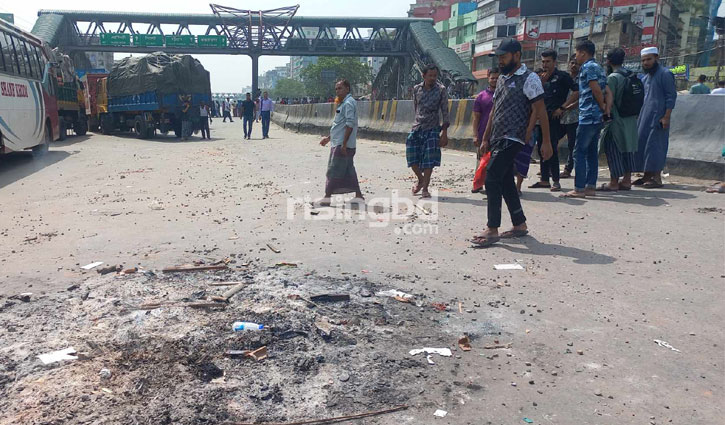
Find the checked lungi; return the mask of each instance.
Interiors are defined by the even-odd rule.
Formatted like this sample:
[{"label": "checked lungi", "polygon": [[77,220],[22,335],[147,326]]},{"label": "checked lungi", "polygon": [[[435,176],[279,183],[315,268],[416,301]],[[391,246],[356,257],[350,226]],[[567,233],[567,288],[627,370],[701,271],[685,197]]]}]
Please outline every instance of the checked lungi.
[{"label": "checked lungi", "polygon": [[328,163],[326,187],[326,193],[331,195],[335,194],[358,193],[360,190],[358,179],[354,163],[355,148],[347,148],[347,156],[342,153],[342,146],[333,146],[330,151]]},{"label": "checked lungi", "polygon": [[439,145],[441,128],[439,127],[427,130],[416,130],[409,133],[406,142],[406,157],[408,167],[417,166],[421,169],[431,169],[435,167],[439,167],[441,163],[441,149]]}]

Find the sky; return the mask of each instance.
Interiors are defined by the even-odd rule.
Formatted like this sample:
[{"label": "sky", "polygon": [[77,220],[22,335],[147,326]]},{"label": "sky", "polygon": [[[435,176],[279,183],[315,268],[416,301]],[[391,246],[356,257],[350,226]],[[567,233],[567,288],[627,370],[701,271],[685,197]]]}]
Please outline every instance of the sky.
[{"label": "sky", "polygon": [[[115,2],[100,2],[96,0],[75,0],[66,2],[41,0],[30,0],[0,1],[0,13],[14,13],[16,25],[27,30],[31,30],[37,17],[37,11],[41,9],[58,9],[147,12],[154,13],[212,13],[208,3],[203,1],[153,0],[127,0]],[[272,0],[213,0],[219,4],[240,9],[257,10],[264,10],[300,4],[297,16],[406,17],[411,0],[339,0],[335,1],[325,0],[290,0],[286,1]],[[212,92],[241,92],[243,88],[251,86],[251,59],[241,55],[198,55],[196,56],[211,74]],[[288,63],[289,57],[262,56],[260,60],[260,73]]]}]

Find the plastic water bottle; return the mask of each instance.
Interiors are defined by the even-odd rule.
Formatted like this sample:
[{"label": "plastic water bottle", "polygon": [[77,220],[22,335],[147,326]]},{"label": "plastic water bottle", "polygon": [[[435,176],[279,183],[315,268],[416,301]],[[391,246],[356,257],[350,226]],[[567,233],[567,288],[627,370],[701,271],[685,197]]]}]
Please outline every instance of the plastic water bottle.
[{"label": "plastic water bottle", "polygon": [[233,331],[237,332],[246,331],[259,331],[264,329],[263,325],[250,322],[234,322],[232,328],[233,326]]}]

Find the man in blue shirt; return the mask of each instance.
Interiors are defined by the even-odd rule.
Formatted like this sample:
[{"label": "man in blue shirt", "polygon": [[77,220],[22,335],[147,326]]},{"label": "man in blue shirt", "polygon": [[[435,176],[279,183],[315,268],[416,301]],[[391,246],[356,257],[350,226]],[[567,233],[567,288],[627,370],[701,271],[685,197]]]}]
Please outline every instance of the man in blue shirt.
[{"label": "man in blue shirt", "polygon": [[321,140],[320,145],[325,146],[331,142],[331,148],[328,162],[327,179],[324,198],[315,203],[319,206],[329,206],[331,196],[335,194],[344,194],[354,192],[357,201],[363,201],[363,195],[360,188],[354,162],[354,158],[356,151],[356,140],[358,125],[357,104],[350,92],[351,86],[348,80],[342,79],[335,84],[336,97],[335,101],[336,107],[335,117],[330,129],[330,135]]},{"label": "man in blue shirt", "polygon": [[596,185],[598,174],[598,142],[603,123],[603,115],[607,113],[605,100],[606,76],[604,69],[594,61],[595,49],[594,43],[588,40],[583,40],[576,45],[576,60],[581,66],[579,76],[579,122],[574,153],[575,171],[575,189],[560,196],[570,198],[582,198],[596,195]]}]

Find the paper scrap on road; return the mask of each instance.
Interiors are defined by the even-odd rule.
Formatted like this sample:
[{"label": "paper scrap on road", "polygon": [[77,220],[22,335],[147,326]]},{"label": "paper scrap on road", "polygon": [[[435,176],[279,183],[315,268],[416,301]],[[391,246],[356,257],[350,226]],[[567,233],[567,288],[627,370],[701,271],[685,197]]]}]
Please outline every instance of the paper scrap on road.
[{"label": "paper scrap on road", "polygon": [[668,342],[656,339],[653,341],[661,347],[668,348],[672,350],[672,351],[681,352],[680,350],[675,348],[671,345]]},{"label": "paper scrap on road", "polygon": [[519,264],[499,264],[494,266],[495,270],[524,270],[523,266]]},{"label": "paper scrap on road", "polygon": [[418,354],[425,353],[429,355],[433,354],[437,354],[446,357],[451,357],[453,352],[448,348],[434,348],[426,347],[421,349],[414,349],[409,352],[410,355],[414,356]]},{"label": "paper scrap on road", "polygon": [[90,270],[103,264],[105,263],[101,261],[100,261],[98,262],[91,263],[81,267],[82,269],[86,270]]},{"label": "paper scrap on road", "polygon": [[376,293],[377,296],[381,296],[395,298],[400,298],[404,300],[411,300],[415,297],[413,295],[405,293],[401,291],[392,289],[394,290],[383,291],[379,292]]},{"label": "paper scrap on road", "polygon": [[71,355],[76,353],[76,350],[72,347],[70,347],[65,349],[49,353],[42,354],[37,356],[44,364],[49,364],[65,360],[77,360],[79,357]]},{"label": "paper scrap on road", "polygon": [[438,409],[434,412],[434,416],[443,418],[447,416],[447,411],[442,410]]}]

